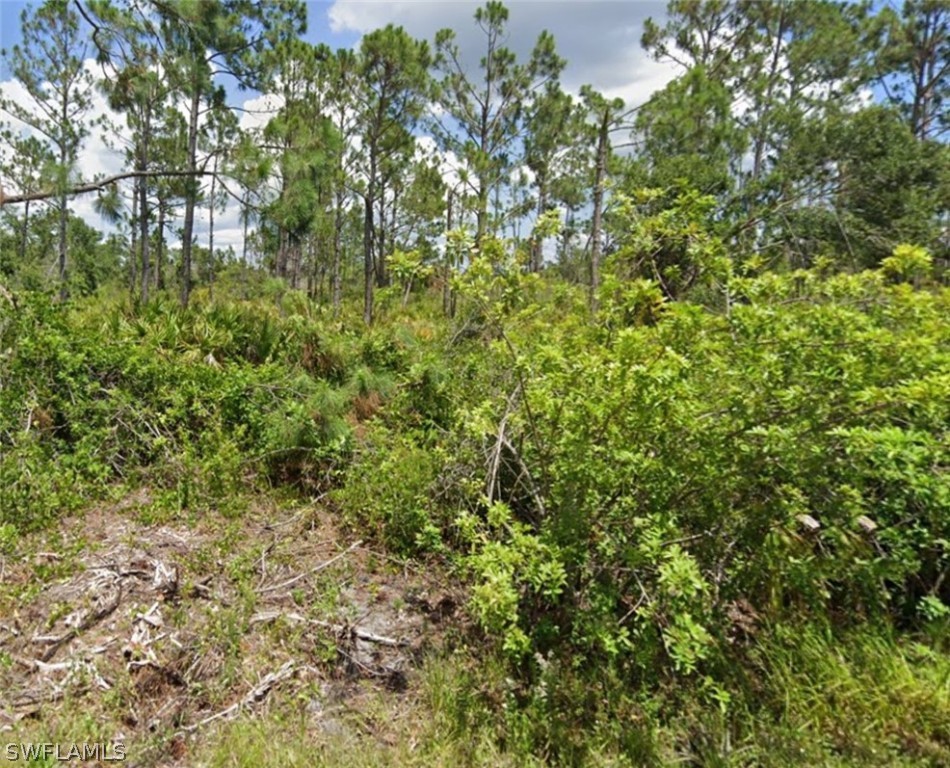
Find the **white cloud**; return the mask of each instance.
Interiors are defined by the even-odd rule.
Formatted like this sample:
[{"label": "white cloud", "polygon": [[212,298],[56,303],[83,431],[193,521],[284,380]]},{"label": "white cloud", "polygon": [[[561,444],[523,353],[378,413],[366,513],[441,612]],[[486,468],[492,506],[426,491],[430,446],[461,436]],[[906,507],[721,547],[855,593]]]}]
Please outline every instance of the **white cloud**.
[{"label": "white cloud", "polygon": [[272,117],[274,117],[283,104],[283,98],[278,94],[265,94],[253,98],[247,99],[243,104],[239,122],[240,128],[244,130],[260,129],[264,127]]},{"label": "white cloud", "polygon": [[627,108],[633,108],[645,103],[653,94],[666,86],[678,73],[676,66],[668,62],[656,62],[645,55],[629,56],[629,71],[633,74],[628,81],[603,89],[604,96],[610,99],[621,98],[624,102]]},{"label": "white cloud", "polygon": [[438,167],[445,183],[449,189],[456,188],[461,179],[461,174],[467,167],[463,160],[451,151],[442,152],[439,148],[435,139],[428,135],[416,136],[416,159],[421,159],[429,157],[434,158],[438,161]]},{"label": "white cloud", "polygon": [[[565,89],[576,95],[581,85],[590,84],[610,97],[622,97],[628,106],[635,106],[647,100],[656,89],[666,84],[675,72],[671,66],[653,61],[639,45],[645,18],[665,16],[665,0],[622,2],[607,0],[589,0],[585,2],[514,0],[508,3],[509,15],[507,46],[523,61],[527,59],[541,31],[547,29],[555,37],[558,53],[568,62],[561,79]],[[435,0],[404,0],[386,3],[369,0],[336,0],[326,11],[333,32],[354,32],[363,34],[390,23],[403,26],[412,36],[432,41],[440,28],[452,28],[467,64],[476,68],[485,37],[474,21],[475,10],[484,3],[467,0],[440,3]]]},{"label": "white cloud", "polygon": [[[106,134],[110,135],[110,142],[119,148],[128,137],[128,130],[122,117],[110,109],[107,98],[97,87],[90,92],[91,106],[87,114],[89,121],[105,119],[105,123],[89,126],[89,132],[79,153],[73,175],[76,181],[88,181],[99,175],[110,175],[118,173],[123,169],[122,152],[112,148],[106,140]],[[101,230],[109,230],[110,226],[94,210],[95,195],[76,196],[70,202],[70,207],[76,215]],[[0,81],[0,98],[9,99],[29,110],[35,109],[36,103],[20,82],[14,80]],[[30,127],[5,112],[0,112],[0,120],[8,125],[14,133],[25,136],[35,133]],[[92,59],[85,59],[84,68],[92,77],[94,82],[102,77],[100,66]],[[2,179],[2,183],[7,192],[19,189],[16,178]],[[0,147],[3,156],[9,156],[9,147]]]},{"label": "white cloud", "polygon": [[[89,125],[88,134],[78,157],[75,172],[76,177],[83,180],[90,180],[97,174],[107,174],[118,173],[122,168],[123,161],[121,154],[109,147],[104,138],[104,133],[109,132],[110,128],[103,126],[98,127]],[[87,115],[87,121],[104,118],[112,125],[117,127],[120,139],[125,133],[124,120],[110,109],[105,95],[98,89],[90,91],[91,105]],[[8,99],[28,110],[36,110],[36,103],[21,83],[15,80],[0,82],[0,98]],[[5,112],[0,114],[0,120],[9,125],[13,132],[22,136],[30,135],[34,131],[28,126]],[[102,76],[99,66],[92,58],[84,61],[84,67],[92,76],[94,80]],[[16,179],[9,179],[6,184],[11,188],[16,188]]]}]

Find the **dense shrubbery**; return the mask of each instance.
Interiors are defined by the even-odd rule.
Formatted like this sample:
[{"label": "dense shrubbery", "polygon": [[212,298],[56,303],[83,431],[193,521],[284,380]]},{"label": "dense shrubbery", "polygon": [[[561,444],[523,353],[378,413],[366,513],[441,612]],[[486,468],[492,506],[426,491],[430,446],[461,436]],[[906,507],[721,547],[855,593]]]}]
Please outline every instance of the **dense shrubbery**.
[{"label": "dense shrubbery", "polygon": [[[824,279],[814,272],[732,281],[732,307],[719,313],[689,304],[669,304],[654,325],[622,327],[532,341],[519,362],[532,372],[518,417],[506,420],[514,441],[524,440],[523,462],[539,477],[546,510],[517,519],[488,512],[486,530],[494,532],[472,561],[487,589],[481,612],[506,615],[507,640],[514,649],[546,652],[567,646],[591,659],[620,658],[650,679],[666,668],[689,673],[724,651],[759,620],[836,616],[852,622],[889,615],[912,623],[950,602],[945,574],[950,563],[950,488],[946,480],[950,339],[945,322],[950,296],[886,284],[880,272]],[[533,536],[543,563],[525,567],[523,537]],[[486,561],[484,546],[502,549]],[[506,570],[506,559],[522,566]]]},{"label": "dense shrubbery", "polygon": [[891,266],[854,275],[824,275],[821,268],[784,275],[714,276],[715,284],[696,283],[716,304],[673,303],[650,281],[629,284],[622,297],[608,278],[602,322],[592,326],[559,311],[572,300],[545,301],[530,284],[519,294],[517,272],[476,264],[458,287],[469,300],[445,357],[453,371],[456,412],[435,430],[375,432],[359,453],[341,502],[345,510],[372,523],[389,543],[410,550],[434,546],[437,526],[473,580],[472,610],[483,626],[533,676],[552,660],[597,668],[611,662],[622,678],[657,685],[673,676],[713,676],[775,623],[807,621],[840,626],[870,621],[924,629],[944,620],[950,601],[950,487],[946,479],[950,385],[950,334],[943,320],[950,306],[947,290],[915,289],[891,278],[921,279]]},{"label": "dense shrubbery", "polygon": [[[813,271],[727,278],[715,306],[671,302],[649,281],[631,287],[624,302],[606,302],[604,322],[591,327],[557,310],[573,301],[510,304],[510,274],[473,270],[468,277],[473,302],[458,324],[479,329],[446,353],[457,371],[458,412],[448,429],[390,453],[382,472],[393,482],[434,461],[442,466],[438,478],[421,481],[429,517],[416,515],[414,533],[438,524],[472,579],[472,613],[540,691],[588,667],[599,680],[611,669],[622,689],[637,681],[651,691],[683,678],[709,704],[726,707],[749,662],[746,656],[782,626],[799,626],[804,636],[869,623],[944,636],[950,600],[950,486],[946,478],[950,392],[950,334],[945,323],[950,297],[946,289],[916,289],[892,278],[920,281],[922,274],[886,268],[854,275],[824,275],[820,266]],[[552,719],[561,711],[553,700],[543,706]],[[384,508],[419,510],[403,501]]]},{"label": "dense shrubbery", "polygon": [[22,295],[2,306],[3,377],[0,392],[0,476],[4,490],[0,523],[29,530],[118,486],[149,485],[172,506],[204,508],[231,504],[257,482],[290,483],[307,490],[332,485],[352,450],[353,426],[370,417],[393,393],[392,372],[403,365],[405,342],[383,332],[364,339],[302,314],[285,316],[262,304],[197,306],[186,311],[158,302],[140,310],[117,305],[94,313],[93,307],[69,310],[40,295]]},{"label": "dense shrubbery", "polygon": [[[513,675],[512,702],[527,719],[504,716],[528,743],[554,744],[572,762],[571,727],[583,721],[599,728],[620,715],[664,722],[650,707],[666,699],[675,711],[693,697],[723,716],[769,706],[791,658],[789,626],[820,646],[828,636],[866,622],[944,641],[950,612],[950,485],[947,480],[950,411],[950,292],[927,285],[927,262],[915,249],[900,249],[880,270],[840,276],[814,271],[741,276],[699,268],[691,282],[706,302],[672,301],[654,282],[605,279],[599,322],[591,322],[576,288],[522,275],[517,261],[497,243],[485,248],[455,287],[461,299],[454,326],[426,319],[420,306],[368,332],[355,333],[288,295],[283,304],[202,304],[186,311],[158,302],[143,308],[63,306],[29,294],[2,305],[0,419],[3,542],[116,489],[149,486],[156,503],[174,509],[238,511],[245,492],[264,483],[323,492],[348,523],[400,554],[445,557],[471,586],[470,611]],[[608,734],[629,755],[651,752],[655,732]],[[613,266],[622,271],[628,252],[619,250]],[[833,674],[814,657],[815,674]]]}]

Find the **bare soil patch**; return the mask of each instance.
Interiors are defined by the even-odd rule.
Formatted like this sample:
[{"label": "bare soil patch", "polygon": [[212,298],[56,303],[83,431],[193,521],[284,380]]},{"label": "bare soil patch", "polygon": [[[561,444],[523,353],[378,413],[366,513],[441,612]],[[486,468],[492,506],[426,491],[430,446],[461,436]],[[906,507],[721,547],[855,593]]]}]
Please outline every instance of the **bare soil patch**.
[{"label": "bare soil patch", "polygon": [[[396,561],[341,530],[329,513],[318,505],[285,507],[274,501],[261,501],[239,519],[229,520],[211,512],[196,520],[175,519],[159,524],[145,522],[151,499],[143,492],[62,522],[57,531],[23,539],[15,556],[0,557],[0,737],[5,741],[72,738],[125,744],[128,765],[188,765],[192,748],[203,731],[240,715],[251,716],[290,703],[311,720],[313,730],[336,734],[350,726],[339,714],[372,693],[375,708],[381,695],[390,697],[394,713],[414,685],[414,674],[426,650],[438,647],[458,613],[461,597],[437,567],[420,568]],[[81,734],[83,722],[96,724],[95,733]],[[373,736],[386,743],[384,723]]]}]

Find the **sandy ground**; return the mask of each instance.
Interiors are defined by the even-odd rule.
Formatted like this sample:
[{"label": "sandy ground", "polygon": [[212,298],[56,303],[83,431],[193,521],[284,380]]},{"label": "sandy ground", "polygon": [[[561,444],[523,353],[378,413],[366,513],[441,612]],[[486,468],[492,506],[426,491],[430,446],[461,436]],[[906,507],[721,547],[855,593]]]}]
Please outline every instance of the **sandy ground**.
[{"label": "sandy ground", "polygon": [[[189,765],[189,752],[203,731],[237,716],[254,716],[291,700],[304,709],[313,729],[337,732],[349,726],[339,712],[354,708],[368,691],[389,697],[394,708],[414,685],[414,673],[426,651],[439,647],[446,629],[458,621],[461,597],[439,567],[410,566],[385,556],[336,525],[331,513],[318,504],[288,507],[270,500],[258,502],[242,517],[228,520],[211,511],[194,520],[177,518],[154,522],[146,491],[62,522],[56,531],[22,539],[14,555],[0,556],[0,743],[45,736],[53,740],[68,733],[97,742],[125,744],[126,765]],[[97,724],[96,733],[82,734],[81,718]]]}]

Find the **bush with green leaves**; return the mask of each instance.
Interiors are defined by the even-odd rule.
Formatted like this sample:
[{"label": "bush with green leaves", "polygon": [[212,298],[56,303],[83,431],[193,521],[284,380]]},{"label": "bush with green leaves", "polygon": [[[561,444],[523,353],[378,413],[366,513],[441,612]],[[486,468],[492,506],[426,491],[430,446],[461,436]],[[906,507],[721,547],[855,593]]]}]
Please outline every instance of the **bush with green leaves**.
[{"label": "bush with green leaves", "polygon": [[392,374],[369,367],[397,368],[403,364],[405,348],[393,335],[380,334],[365,342],[303,314],[281,317],[267,304],[196,303],[187,310],[161,300],[142,306],[58,305],[42,294],[25,294],[0,300],[0,349],[3,355],[0,385],[0,524],[37,528],[105,493],[111,486],[148,484],[172,504],[193,508],[226,507],[261,478],[308,488],[333,483],[352,449],[350,411],[370,410],[392,395]]},{"label": "bush with green leaves", "polygon": [[[669,303],[647,283],[640,290],[649,312],[631,311],[629,302],[607,303],[602,325],[576,334],[507,322],[515,368],[525,371],[523,390],[513,413],[510,392],[467,412],[482,433],[504,424],[510,444],[520,447],[520,462],[533,473],[544,512],[524,511],[516,527],[490,525],[477,535],[467,560],[474,574],[473,612],[514,653],[571,653],[575,663],[613,661],[645,681],[706,671],[730,655],[745,636],[771,621],[888,620],[918,623],[950,603],[950,484],[947,479],[950,412],[950,292],[890,283],[880,271],[825,277],[818,270],[730,280],[722,311],[687,302]],[[464,514],[458,526],[471,529],[471,513]],[[556,581],[539,580],[538,573],[558,574]]]},{"label": "bush with green leaves", "polygon": [[342,486],[334,494],[334,500],[344,516],[350,523],[386,544],[391,550],[403,554],[423,553],[439,548],[443,524],[437,490],[440,470],[446,459],[439,450],[423,445],[412,433],[400,434],[377,422],[367,430],[356,451]]}]

